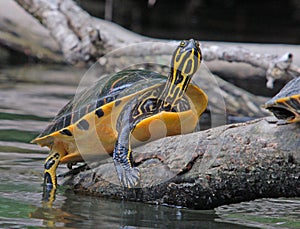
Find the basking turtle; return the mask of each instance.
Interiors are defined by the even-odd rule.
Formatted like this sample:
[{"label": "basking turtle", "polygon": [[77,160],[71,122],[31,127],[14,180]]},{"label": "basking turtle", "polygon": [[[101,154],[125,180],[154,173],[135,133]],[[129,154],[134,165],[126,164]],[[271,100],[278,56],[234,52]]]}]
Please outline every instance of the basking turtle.
[{"label": "basking turtle", "polygon": [[[56,170],[59,163],[66,163],[82,161],[88,156],[95,156],[112,154],[115,166],[120,182],[124,187],[131,188],[138,184],[140,176],[139,170],[133,166],[131,147],[138,145],[140,141],[153,140],[161,137],[191,132],[196,127],[199,117],[206,108],[207,104],[207,95],[197,86],[189,82],[199,67],[202,58],[198,42],[192,39],[188,41],[182,41],[173,54],[171,61],[171,70],[168,77],[147,70],[125,70],[117,73],[106,80],[100,80],[91,87],[83,91],[66,105],[58,114],[51,123],[33,142],[50,148],[50,154],[47,158],[44,165],[44,183],[48,193],[54,191],[57,185],[56,176]],[[166,133],[154,128],[154,136],[149,130],[149,125],[158,121],[164,124]]]},{"label": "basking turtle", "polygon": [[284,124],[288,123],[299,122],[300,120],[300,77],[299,77],[292,80],[285,85],[277,95],[276,95],[270,100],[263,105],[263,107],[271,111],[277,118],[281,120],[278,124]]}]

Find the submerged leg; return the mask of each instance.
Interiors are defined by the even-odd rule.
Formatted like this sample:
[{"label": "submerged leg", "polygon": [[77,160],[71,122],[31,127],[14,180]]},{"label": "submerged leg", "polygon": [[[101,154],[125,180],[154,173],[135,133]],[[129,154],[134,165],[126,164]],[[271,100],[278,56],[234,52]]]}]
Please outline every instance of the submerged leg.
[{"label": "submerged leg", "polygon": [[57,152],[52,152],[46,159],[44,165],[44,193],[43,195],[45,200],[50,200],[48,199],[55,198],[51,196],[54,193],[57,186],[56,170],[61,158],[61,155]]}]

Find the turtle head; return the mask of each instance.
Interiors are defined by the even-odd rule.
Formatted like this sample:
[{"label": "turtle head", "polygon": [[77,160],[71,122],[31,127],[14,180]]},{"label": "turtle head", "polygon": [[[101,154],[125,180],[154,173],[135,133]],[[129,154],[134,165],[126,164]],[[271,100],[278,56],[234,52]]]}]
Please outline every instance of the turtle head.
[{"label": "turtle head", "polygon": [[172,70],[175,72],[179,71],[181,76],[186,77],[190,77],[197,71],[200,66],[201,60],[202,60],[202,56],[200,48],[198,41],[196,41],[192,39],[188,40],[185,40],[181,41],[179,45],[175,51],[174,51],[171,63]]},{"label": "turtle head", "polygon": [[171,70],[168,79],[162,92],[159,98],[159,101],[164,101],[162,107],[162,108],[166,110],[175,107],[181,99],[188,87],[193,75],[197,71],[200,66],[201,61],[202,57],[198,41],[191,40],[185,40],[181,41],[179,45],[174,52],[171,61]]}]

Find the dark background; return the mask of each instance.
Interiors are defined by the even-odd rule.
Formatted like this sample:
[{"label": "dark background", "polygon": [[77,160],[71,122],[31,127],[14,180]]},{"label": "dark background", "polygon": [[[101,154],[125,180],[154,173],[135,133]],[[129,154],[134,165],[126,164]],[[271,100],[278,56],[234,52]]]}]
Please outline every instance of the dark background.
[{"label": "dark background", "polygon": [[101,18],[105,18],[105,6],[112,5],[111,10],[106,10],[106,19],[111,17],[112,21],[133,31],[145,35],[159,38],[180,39],[190,37],[201,40],[220,41],[248,42],[269,43],[279,43],[300,44],[300,0],[198,0],[182,0],[180,1],[170,0],[78,0],[77,3],[91,14]]}]

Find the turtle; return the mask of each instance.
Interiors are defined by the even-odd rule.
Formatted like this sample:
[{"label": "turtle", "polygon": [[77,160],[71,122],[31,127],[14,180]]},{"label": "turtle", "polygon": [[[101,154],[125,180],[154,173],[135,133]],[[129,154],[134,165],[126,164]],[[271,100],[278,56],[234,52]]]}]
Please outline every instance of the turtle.
[{"label": "turtle", "polygon": [[277,94],[263,105],[263,108],[265,108],[272,112],[279,120],[277,124],[286,124],[291,123],[300,122],[300,77],[298,77],[290,81],[282,88],[278,94]]},{"label": "turtle", "polygon": [[158,129],[154,129],[154,138],[149,130],[150,124],[162,122],[166,129],[165,135],[169,136],[188,133],[193,131],[197,125],[200,115],[205,111],[208,101],[208,97],[200,87],[190,82],[193,76],[200,66],[202,58],[199,42],[192,39],[181,41],[174,51],[171,60],[170,72],[167,77],[153,71],[138,69],[125,69],[114,74],[104,80],[100,80],[81,92],[67,103],[58,113],[47,127],[32,142],[49,148],[50,152],[44,163],[44,188],[49,193],[57,188],[56,168],[61,163],[74,163],[82,161],[88,156],[99,156],[108,154],[112,156],[119,181],[124,188],[134,188],[139,184],[140,172],[138,168],[134,166],[132,152],[132,148],[147,141],[151,137],[150,141],[163,137],[158,124]]}]

